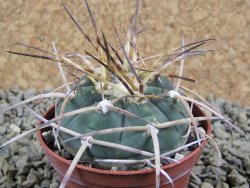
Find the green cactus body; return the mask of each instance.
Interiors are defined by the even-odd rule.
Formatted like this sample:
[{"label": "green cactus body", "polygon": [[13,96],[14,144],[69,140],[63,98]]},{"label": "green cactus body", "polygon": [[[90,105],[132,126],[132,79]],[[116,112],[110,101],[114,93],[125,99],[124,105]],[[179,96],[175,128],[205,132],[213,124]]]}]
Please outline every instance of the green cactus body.
[{"label": "green cactus body", "polygon": [[[161,123],[188,117],[188,114],[184,106],[176,100],[172,98],[167,98],[163,99],[150,99],[145,103],[139,104],[131,103],[128,99],[124,99],[114,105],[139,116],[147,121],[136,118],[129,117],[116,111],[110,111],[105,114],[101,112],[88,112],[65,119],[61,121],[61,126],[62,126],[82,134],[98,130],[102,130],[110,128],[133,126],[143,126],[148,125],[146,121],[155,123]],[[101,135],[94,136],[95,139],[120,144],[154,153],[152,138],[146,132],[138,131],[136,132],[123,132]],[[182,124],[159,130],[158,135],[160,146],[160,152],[163,153],[172,150],[185,144],[187,138],[182,136],[187,133],[188,128],[188,124]],[[97,105],[102,99],[101,94],[97,92],[91,82],[86,82],[86,83],[67,104],[65,108],[65,112],[72,111],[81,108]],[[109,159],[143,159],[145,156],[107,147],[96,145],[94,145],[83,154],[82,159],[90,161],[94,158]],[[151,94],[158,95],[167,92],[171,89],[172,85],[170,81],[163,77],[159,77],[158,79],[147,84],[144,94]],[[74,140],[63,143],[66,150],[75,155],[79,148],[81,143],[79,139]],[[72,137],[64,133],[60,133],[60,140],[63,141]],[[57,108],[58,113],[60,110],[60,103]],[[114,98],[114,95],[106,98],[109,99]]]}]

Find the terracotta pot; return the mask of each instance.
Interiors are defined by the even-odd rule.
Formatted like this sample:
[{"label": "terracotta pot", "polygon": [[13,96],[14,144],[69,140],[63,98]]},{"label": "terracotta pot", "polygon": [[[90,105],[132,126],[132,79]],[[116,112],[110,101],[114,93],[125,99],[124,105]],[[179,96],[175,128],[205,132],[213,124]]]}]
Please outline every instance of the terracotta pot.
[{"label": "terracotta pot", "polygon": [[[81,165],[77,165],[67,185],[68,188],[74,188],[78,187],[85,188],[117,188],[122,187],[151,188],[155,188],[155,170],[153,169],[138,170],[132,171],[112,171],[93,168]],[[167,172],[174,182],[175,188],[186,188],[189,181],[190,173],[193,167],[200,157],[202,149],[208,141],[203,141],[201,145],[189,154],[178,163],[174,163],[163,166],[162,168]],[[61,179],[65,174],[71,162],[61,157],[50,149],[44,142],[42,135],[43,130],[38,130],[38,138],[51,164],[55,169],[58,173]],[[201,124],[206,131],[209,136],[211,133],[211,124],[209,120],[207,121],[202,121]],[[201,109],[194,105],[193,114],[197,117],[206,115]],[[161,187],[166,188],[172,187],[168,180],[163,176],[161,176]],[[52,119],[54,116],[54,108],[52,107],[45,115],[45,119]]]}]

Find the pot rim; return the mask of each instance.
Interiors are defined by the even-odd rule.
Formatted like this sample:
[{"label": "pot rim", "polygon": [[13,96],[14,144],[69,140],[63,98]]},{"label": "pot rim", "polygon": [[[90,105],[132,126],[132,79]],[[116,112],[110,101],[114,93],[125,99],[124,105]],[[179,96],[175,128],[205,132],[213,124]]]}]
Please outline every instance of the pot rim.
[{"label": "pot rim", "polygon": [[[85,166],[77,163],[76,168],[96,173],[108,174],[112,174],[116,175],[118,174],[123,175],[127,175],[151,173],[155,170],[154,168],[148,169],[137,170],[125,171],[114,171],[101,169]],[[37,131],[39,141],[46,153],[50,154],[51,155],[55,158],[63,163],[65,163],[68,165],[72,164],[71,163],[70,161],[62,157],[50,149],[45,143],[42,136],[42,131],[43,130],[39,129]],[[169,168],[172,168],[179,164],[189,160],[191,158],[201,151],[204,147],[207,142],[207,140],[203,140],[200,146],[199,146],[193,151],[188,154],[182,159],[178,162],[180,163],[172,163],[162,166],[162,169],[165,170]],[[208,119],[203,121],[207,121],[206,134],[211,135],[211,121]],[[53,106],[49,108],[49,109],[44,115],[44,117],[48,115],[50,113],[54,111],[54,106]],[[204,111],[197,106],[196,107],[200,109],[200,111],[203,115],[207,117],[207,116]],[[42,123],[40,120],[39,125],[43,124]]]}]

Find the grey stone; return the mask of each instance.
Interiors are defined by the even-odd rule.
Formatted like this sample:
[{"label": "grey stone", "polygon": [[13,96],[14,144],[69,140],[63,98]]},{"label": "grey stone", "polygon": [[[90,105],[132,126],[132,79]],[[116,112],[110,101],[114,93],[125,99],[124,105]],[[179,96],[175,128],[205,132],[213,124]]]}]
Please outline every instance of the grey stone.
[{"label": "grey stone", "polygon": [[16,109],[17,115],[18,117],[22,117],[24,114],[24,109],[22,108],[18,108]]},{"label": "grey stone", "polygon": [[[37,162],[41,161],[44,155],[45,154],[40,154],[33,153],[29,154],[29,161],[32,162],[39,161]],[[42,162],[44,162],[43,160]]]},{"label": "grey stone", "polygon": [[227,176],[221,176],[221,178],[220,176],[218,180],[225,182],[227,182]]},{"label": "grey stone", "polygon": [[48,179],[44,179],[41,183],[41,188],[45,188],[50,187],[50,181]]},{"label": "grey stone", "polygon": [[202,181],[198,176],[193,173],[192,172],[190,178],[190,182],[192,182],[194,184],[199,186],[200,184],[201,186]]},{"label": "grey stone", "polygon": [[39,168],[44,166],[46,163],[43,161],[34,161],[36,162],[32,162],[32,163],[35,168]]},{"label": "grey stone", "polygon": [[19,95],[15,96],[9,96],[9,98],[8,99],[11,105],[14,105],[21,102],[22,101],[22,97]]},{"label": "grey stone", "polygon": [[32,151],[30,147],[26,146],[22,147],[19,149],[19,154],[22,155],[30,155]]},{"label": "grey stone", "polygon": [[237,168],[236,166],[235,168],[238,172],[240,174],[245,177],[247,177],[246,174],[245,170]]},{"label": "grey stone", "polygon": [[24,175],[28,174],[31,168],[33,168],[33,164],[28,162],[28,160],[27,162],[28,156],[26,155],[21,156],[24,158],[19,159],[16,163],[16,167],[18,170],[18,175]]},{"label": "grey stone", "polygon": [[10,87],[9,90],[10,92],[16,95],[20,92],[20,87],[18,85],[14,85]]},{"label": "grey stone", "polygon": [[10,154],[9,148],[5,147],[4,147],[0,149],[0,157],[2,157],[6,159],[9,159],[7,158],[11,157],[11,152]]},{"label": "grey stone", "polygon": [[219,159],[219,157],[217,153],[215,154],[211,156],[210,156],[208,161],[211,163],[209,164],[215,166],[219,167],[221,162]]},{"label": "grey stone", "polygon": [[35,184],[39,183],[39,180],[36,174],[35,172],[34,174],[34,169],[31,169],[27,177],[27,179],[21,184],[25,187],[29,187],[27,188],[32,187],[34,187]]},{"label": "grey stone", "polygon": [[36,90],[34,88],[30,88],[24,91],[24,99],[27,99],[36,95]]},{"label": "grey stone", "polygon": [[50,184],[50,188],[58,188],[59,186],[60,185],[56,182],[54,182]]},{"label": "grey stone", "polygon": [[250,175],[250,159],[248,158],[244,158],[243,162],[244,166],[245,169],[247,174]]},{"label": "grey stone", "polygon": [[[41,161],[42,157],[43,159],[44,153],[43,155],[43,150],[39,142],[38,141],[34,141],[30,144],[31,145],[26,147],[26,148],[29,152],[29,160],[32,162],[37,161]],[[23,152],[25,152],[24,150]]]},{"label": "grey stone", "polygon": [[32,164],[28,163],[26,164],[25,164],[19,169],[18,174],[19,175],[24,175],[28,174],[28,173],[33,166]]},{"label": "grey stone", "polygon": [[246,122],[239,124],[239,128],[240,127],[242,131],[244,131],[246,135],[245,135],[248,139],[249,137],[250,136],[246,136],[250,133],[250,120],[249,118]]},{"label": "grey stone", "polygon": [[204,164],[205,163],[201,160],[200,160],[195,164],[198,166],[203,166]]},{"label": "grey stone", "polygon": [[16,188],[17,187],[17,183],[15,181],[14,183],[12,179],[10,179],[1,185],[2,187],[0,188]]},{"label": "grey stone", "polygon": [[45,167],[39,167],[41,168],[36,168],[36,170],[38,177],[40,180],[41,181],[45,180],[44,179],[43,175],[44,177],[44,169],[43,168]]},{"label": "grey stone", "polygon": [[232,160],[232,165],[233,165],[239,168],[240,169],[242,169],[242,160],[238,159],[239,158],[234,158],[233,162]]},{"label": "grey stone", "polygon": [[11,123],[9,127],[12,131],[16,133],[20,133],[21,131],[20,127],[13,123]]},{"label": "grey stone", "polygon": [[[7,134],[5,134],[5,138],[8,140],[12,138],[17,135],[15,132],[9,131],[11,130],[7,128]],[[20,140],[20,139],[19,138],[19,140]]]},{"label": "grey stone", "polygon": [[215,185],[217,184],[217,179],[216,175],[212,174],[210,174],[206,179],[205,177],[204,182],[208,183],[214,186]]},{"label": "grey stone", "polygon": [[[213,182],[216,180],[216,182],[219,178],[219,176],[215,174],[212,174],[207,177],[212,180],[213,180]],[[210,183],[214,185],[216,183],[214,183]],[[208,183],[210,182],[209,180]]]},{"label": "grey stone", "polygon": [[32,149],[33,153],[39,154],[42,155],[43,153],[43,151],[41,145],[38,141],[33,141],[31,149]]},{"label": "grey stone", "polygon": [[237,121],[237,118],[239,114],[239,109],[235,107],[233,107],[231,108],[230,117],[235,121]]},{"label": "grey stone", "polygon": [[190,182],[189,181],[189,185],[188,188],[199,188],[199,186],[194,183]]},{"label": "grey stone", "polygon": [[207,97],[207,101],[212,105],[215,103],[215,99],[213,94],[211,93],[209,93]]},{"label": "grey stone", "polygon": [[246,142],[243,141],[241,140],[236,139],[238,140],[233,140],[232,145],[234,147],[239,147]]},{"label": "grey stone", "polygon": [[46,162],[48,165],[49,162],[47,157],[45,156],[43,156],[42,161]]},{"label": "grey stone", "polygon": [[[5,121],[9,120],[8,121],[9,124],[14,123],[16,123],[17,118],[16,115],[16,110],[11,110],[10,112],[12,113],[6,117],[7,120]],[[9,119],[7,119],[7,118],[8,118]]]},{"label": "grey stone", "polygon": [[16,176],[17,182],[20,186],[24,180],[25,182],[26,177],[23,175],[18,175]]},{"label": "grey stone", "polygon": [[[247,156],[250,156],[250,149],[249,151],[250,146],[250,142],[246,141],[245,141],[243,142],[242,142],[238,149],[239,149],[239,152],[243,152],[245,154],[245,158]],[[238,155],[241,156],[243,155]]]},{"label": "grey stone", "polygon": [[224,112],[228,114],[230,114],[233,107],[232,102],[230,101],[226,101],[223,106]]},{"label": "grey stone", "polygon": [[0,185],[7,181],[8,181],[9,177],[7,176],[2,176],[0,179]]},{"label": "grey stone", "polygon": [[22,137],[22,139],[18,139],[16,142],[21,146],[19,147],[25,146],[29,146],[30,144],[30,139],[29,139],[26,137]]},{"label": "grey stone", "polygon": [[5,91],[5,90],[0,89],[0,99],[8,100],[7,99],[8,97],[6,92]]},{"label": "grey stone", "polygon": [[208,101],[210,101],[210,103],[213,107],[214,108],[219,112],[221,113],[221,108],[222,102],[219,100],[214,98],[213,94],[210,94],[208,98]]},{"label": "grey stone", "polygon": [[240,112],[237,118],[238,122],[241,124],[245,123],[247,120],[247,116],[246,111],[242,111],[244,112]]},{"label": "grey stone", "polygon": [[215,99],[216,104],[219,106],[221,107],[219,108],[223,108],[223,106],[226,102],[224,98],[220,97],[219,97]]},{"label": "grey stone", "polygon": [[59,178],[60,180],[58,173],[53,173],[52,182],[57,182],[58,183]]},{"label": "grey stone", "polygon": [[27,165],[28,159],[28,155],[22,155],[22,157],[21,155],[15,163],[16,168],[18,169],[22,168],[26,163]]},{"label": "grey stone", "polygon": [[240,170],[242,167],[242,161],[234,156],[230,155],[227,155],[225,158],[228,162],[229,163],[232,165],[233,165],[239,168]]},{"label": "grey stone", "polygon": [[0,158],[0,168],[3,174],[3,175],[7,175],[8,171],[9,171],[10,167],[8,163],[5,158],[1,157]]},{"label": "grey stone", "polygon": [[245,184],[244,184],[240,186],[232,187],[233,188],[249,188],[249,184],[247,183]]},{"label": "grey stone", "polygon": [[228,150],[230,154],[240,159],[244,159],[247,155],[250,155],[250,151],[249,150],[250,146],[250,142],[245,142],[238,148],[228,147]]},{"label": "grey stone", "polygon": [[211,174],[212,176],[212,172],[210,170],[209,172],[200,174],[198,175],[200,179],[201,178],[205,178],[210,176]]},{"label": "grey stone", "polygon": [[[0,113],[1,113],[6,109],[9,107],[8,103],[4,100],[0,100]],[[5,112],[5,116],[6,115],[9,114],[7,115],[11,114],[9,110],[8,112],[10,113]]]},{"label": "grey stone", "polygon": [[51,179],[52,175],[50,167],[46,165],[44,169],[44,178]]},{"label": "grey stone", "polygon": [[216,188],[229,188],[229,185],[226,183],[222,181],[219,181],[216,186]]},{"label": "grey stone", "polygon": [[19,147],[17,143],[16,142],[12,142],[9,146],[10,150],[11,150],[11,154],[14,155],[19,153]]},{"label": "grey stone", "polygon": [[1,126],[5,121],[5,115],[0,112],[0,128]]},{"label": "grey stone", "polygon": [[38,125],[38,120],[33,118],[31,122],[31,125],[34,127]]},{"label": "grey stone", "polygon": [[192,170],[192,172],[196,175],[198,175],[202,174],[202,173],[205,168],[205,166],[194,166]]},{"label": "grey stone", "polygon": [[246,106],[245,109],[247,116],[250,117],[250,106]]},{"label": "grey stone", "polygon": [[238,173],[237,170],[233,169],[229,175],[228,176],[229,181],[232,186],[240,186],[247,183],[247,179]]},{"label": "grey stone", "polygon": [[230,138],[230,134],[227,132],[226,132],[225,128],[225,124],[224,126],[221,122],[217,122],[213,124],[213,132],[216,138],[217,137],[221,139],[226,139]]},{"label": "grey stone", "polygon": [[24,122],[22,126],[25,130],[29,130],[33,128],[31,124],[26,122]]},{"label": "grey stone", "polygon": [[0,126],[0,135],[4,135],[5,134],[7,130],[6,126],[2,125],[4,126]]},{"label": "grey stone", "polygon": [[14,177],[17,173],[17,169],[14,167],[10,165],[9,164],[8,172],[7,170],[7,175],[10,177]]},{"label": "grey stone", "polygon": [[201,186],[201,188],[214,188],[214,186],[209,183],[205,182],[203,182]]},{"label": "grey stone", "polygon": [[27,123],[30,124],[31,128],[33,128],[35,124],[35,127],[38,123],[38,119],[37,121],[34,117],[30,116],[29,118],[28,116],[28,120]]},{"label": "grey stone", "polygon": [[220,167],[228,174],[230,174],[230,173],[235,167],[233,165],[227,164],[229,165],[224,165]]}]

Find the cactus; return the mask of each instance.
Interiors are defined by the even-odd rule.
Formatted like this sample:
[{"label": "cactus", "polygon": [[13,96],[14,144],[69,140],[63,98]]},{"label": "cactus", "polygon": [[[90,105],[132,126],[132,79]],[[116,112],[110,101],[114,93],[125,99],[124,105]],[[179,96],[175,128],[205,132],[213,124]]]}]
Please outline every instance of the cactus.
[{"label": "cactus", "polygon": [[[110,111],[106,113],[98,112],[87,112],[62,120],[60,125],[66,128],[82,134],[89,133],[93,131],[103,130],[113,128],[121,127],[153,125],[159,123],[163,123],[168,121],[172,121],[189,117],[187,112],[183,104],[175,99],[171,98],[155,98],[139,101],[134,98],[131,99],[125,98],[116,103],[115,106],[138,116],[142,118],[142,119],[127,116],[115,111]],[[154,153],[152,138],[144,132],[130,132],[126,133],[121,132],[104,135],[95,136],[96,139],[127,146]],[[101,93],[98,92],[90,81],[86,79],[85,83],[67,103],[63,113],[65,113],[89,106],[95,105],[102,101]],[[188,130],[188,123],[183,124],[161,129],[158,134],[161,153],[164,153],[184,145],[187,139],[184,135],[186,135]],[[137,154],[127,152],[116,149],[94,145],[81,157],[84,159],[96,158],[107,159],[139,159],[143,157]],[[162,94],[167,93],[171,90],[172,84],[169,80],[163,77],[158,77],[148,83],[143,95],[152,95],[156,96]],[[66,150],[75,155],[79,149],[81,145],[80,139],[75,139],[65,143],[63,142],[73,136],[61,132],[60,138]],[[108,100],[115,99],[115,96],[104,96]],[[60,104],[57,108],[58,113],[60,112],[61,106]]]}]

